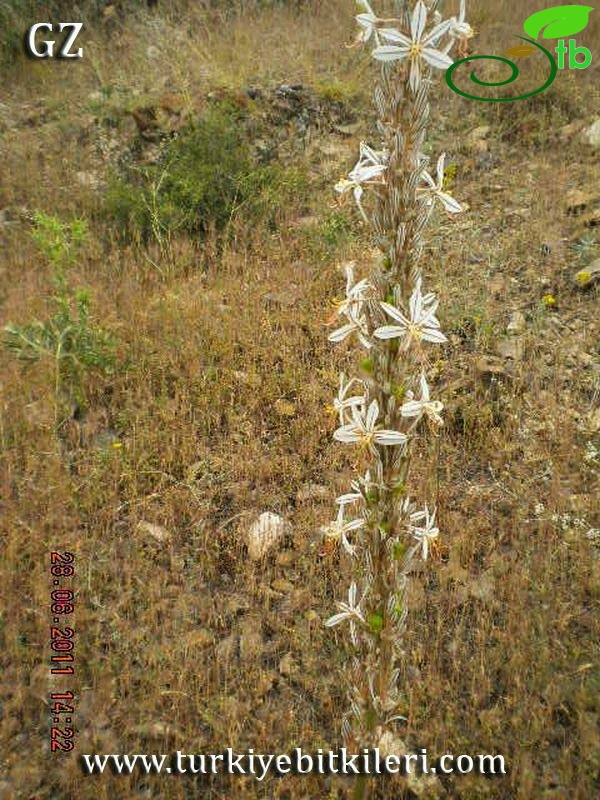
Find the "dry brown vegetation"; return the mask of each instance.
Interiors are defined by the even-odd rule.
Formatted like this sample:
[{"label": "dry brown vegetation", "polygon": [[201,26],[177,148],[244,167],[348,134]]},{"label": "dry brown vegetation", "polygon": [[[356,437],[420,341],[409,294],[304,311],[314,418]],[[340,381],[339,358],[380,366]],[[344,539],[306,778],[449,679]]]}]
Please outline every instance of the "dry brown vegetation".
[{"label": "dry brown vegetation", "polygon": [[[65,683],[49,681],[49,551],[76,552],[77,753],[221,752],[226,746],[266,752],[337,747],[345,699],[340,677],[344,641],[322,625],[348,583],[345,558],[322,547],[318,527],[330,519],[336,490],[344,488],[349,465],[331,437],[335,421],[326,411],[342,364],[358,353],[327,344],[329,304],[343,289],[339,265],[352,258],[367,269],[370,246],[352,209],[333,210],[332,184],[352,163],[359,139],[374,135],[369,93],[373,72],[367,55],[343,47],[352,37],[351,3],[332,0],[257,10],[247,2],[239,15],[181,7],[123,17],[108,15],[86,34],[83,62],[36,63],[20,57],[3,71],[0,110],[0,295],[2,324],[49,316],[50,268],[31,240],[31,212],[88,220],[91,234],[68,280],[91,291],[92,317],[117,340],[115,367],[83,375],[83,401],[58,415],[51,364],[24,366],[6,353],[0,366],[0,502],[3,557],[1,571],[0,797],[63,800],[119,798],[343,798],[351,785],[333,776],[270,778],[263,785],[233,776],[197,783],[188,778],[84,777],[76,757],[49,754],[47,697]],[[590,800],[598,795],[600,683],[597,660],[600,432],[597,288],[584,291],[572,280],[578,269],[597,258],[599,153],[583,143],[577,123],[590,125],[598,111],[598,59],[587,71],[561,74],[548,92],[522,103],[486,104],[463,100],[440,84],[431,129],[433,153],[446,149],[455,165],[454,192],[471,207],[455,221],[440,217],[423,266],[441,299],[440,318],[450,340],[437,361],[436,393],[446,401],[446,425],[435,449],[435,463],[416,466],[414,495],[423,474],[433,475],[448,558],[428,565],[416,584],[406,660],[407,741],[432,753],[503,753],[511,770],[506,778],[448,777],[441,782],[450,799]],[[143,139],[130,112],[149,107],[191,119],[215,99],[235,105],[245,119],[258,119],[256,137],[276,143],[278,160],[301,174],[304,188],[281,201],[274,195],[270,218],[233,215],[224,236],[209,230],[197,238],[176,231],[165,241],[128,239],[102,212],[106,186],[125,153],[142,161],[157,143]],[[525,16],[521,3],[474,4],[475,52],[503,52]],[[250,522],[264,510],[278,512],[293,524],[284,548],[262,563],[248,561],[243,535]],[[291,109],[272,92],[281,83],[305,85],[303,99]],[[382,781],[376,797],[413,797],[406,789]],[[598,18],[577,40],[598,51]],[[248,86],[261,88],[264,100],[247,100]],[[512,336],[505,331],[515,312],[522,312]],[[160,542],[143,522],[161,526]]]}]

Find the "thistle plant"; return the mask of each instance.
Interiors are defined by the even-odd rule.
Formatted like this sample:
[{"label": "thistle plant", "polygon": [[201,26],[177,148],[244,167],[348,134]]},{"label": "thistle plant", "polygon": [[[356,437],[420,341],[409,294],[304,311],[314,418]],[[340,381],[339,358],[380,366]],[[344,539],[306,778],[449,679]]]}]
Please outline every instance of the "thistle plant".
[{"label": "thistle plant", "polygon": [[424,459],[431,436],[423,435],[425,425],[434,431],[442,425],[443,402],[433,397],[427,377],[436,348],[446,341],[437,315],[438,299],[427,289],[421,261],[426,226],[437,203],[442,213],[455,214],[463,209],[446,189],[444,177],[445,155],[438,156],[434,178],[424,151],[430,110],[429,95],[433,76],[451,65],[450,51],[473,33],[465,19],[465,1],[461,0],[458,16],[442,20],[438,0],[396,0],[392,18],[377,15],[367,0],[360,1],[359,30],[355,45],[370,46],[381,71],[373,93],[381,141],[377,145],[361,144],[358,163],[335,188],[341,198],[352,193],[363,221],[370,226],[378,253],[368,275],[357,280],[353,264],[346,267],[346,298],[336,306],[340,324],[328,338],[335,343],[355,339],[365,352],[357,377],[341,376],[339,394],[333,403],[340,420],[334,439],[356,449],[366,462],[364,474],[355,476],[350,491],[337,499],[337,519],[322,530],[325,536],[340,542],[351,561],[352,577],[346,600],[338,603],[339,611],[326,622],[327,626],[348,625],[352,654],[348,676],[350,707],[341,727],[344,737],[358,747],[372,747],[390,739],[405,709],[401,685],[401,668],[408,614],[407,585],[419,559],[426,559],[440,547],[436,515],[420,487],[410,487],[411,460],[417,454]]},{"label": "thistle plant", "polygon": [[58,218],[37,212],[33,215],[34,227],[32,237],[37,247],[50,263],[54,290],[50,298],[55,310],[46,320],[35,319],[20,325],[9,323],[2,329],[3,344],[10,353],[24,363],[30,365],[40,361],[52,364],[54,376],[54,401],[55,425],[57,429],[74,407],[85,404],[82,382],[84,374],[95,371],[102,372],[109,371],[114,362],[115,341],[110,333],[92,322],[90,311],[91,299],[88,290],[73,288],[70,282],[70,271],[76,262],[87,237],[87,226],[84,220],[75,220],[69,223],[61,222]]}]

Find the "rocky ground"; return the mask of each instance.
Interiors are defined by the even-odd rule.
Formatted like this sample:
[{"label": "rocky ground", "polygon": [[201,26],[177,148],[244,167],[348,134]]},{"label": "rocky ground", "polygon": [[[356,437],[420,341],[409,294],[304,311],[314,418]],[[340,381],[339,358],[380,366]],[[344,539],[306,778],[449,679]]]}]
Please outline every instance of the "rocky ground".
[{"label": "rocky ground", "polygon": [[[352,466],[332,440],[335,419],[327,412],[341,369],[356,362],[357,352],[327,343],[331,301],[343,292],[342,266],[351,259],[366,272],[372,245],[351,206],[337,207],[331,186],[352,166],[360,140],[376,141],[368,59],[344,47],[353,34],[345,3],[276,8],[230,16],[156,12],[119,20],[117,10],[105,15],[110,40],[100,30],[87,43],[92,67],[70,71],[20,60],[5,69],[6,88],[0,101],[0,300],[4,325],[52,318],[57,278],[35,239],[39,211],[63,221],[85,218],[89,234],[68,273],[69,292],[88,289],[92,321],[115,341],[111,365],[86,367],[69,398],[57,390],[55,362],[45,356],[25,365],[7,350],[0,369],[1,412],[2,652],[0,799],[75,800],[110,798],[350,797],[351,785],[337,776],[269,779],[263,784],[225,775],[202,783],[170,778],[83,777],[77,758],[49,753],[47,694],[65,684],[49,676],[48,553],[55,548],[76,552],[76,753],[220,752],[227,746],[266,752],[337,747],[346,702],[342,683],[343,640],[322,626],[348,582],[348,563],[318,535]],[[598,791],[598,588],[600,431],[598,315],[600,198],[597,69],[588,74],[562,75],[548,92],[522,104],[478,104],[437,89],[430,138],[432,153],[448,152],[453,192],[468,208],[459,218],[438,217],[424,254],[424,269],[440,297],[440,319],[449,339],[434,367],[435,392],[445,400],[445,425],[427,462],[415,465],[414,485],[436,495],[445,553],[414,576],[405,672],[407,725],[399,733],[410,748],[427,747],[430,753],[503,753],[511,769],[506,778],[456,777],[376,786],[374,797],[588,800]],[[247,148],[253,186],[218,230],[208,217],[198,232],[162,201],[169,154],[212,109],[226,109]],[[476,51],[487,52],[511,25],[511,8],[492,24],[487,9],[475,6]]]}]

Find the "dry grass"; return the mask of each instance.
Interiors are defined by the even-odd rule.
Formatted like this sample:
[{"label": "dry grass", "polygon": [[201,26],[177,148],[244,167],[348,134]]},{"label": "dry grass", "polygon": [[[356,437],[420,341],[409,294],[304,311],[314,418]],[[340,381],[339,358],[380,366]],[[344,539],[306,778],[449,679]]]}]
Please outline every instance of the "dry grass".
[{"label": "dry grass", "polygon": [[[83,778],[77,760],[49,755],[47,742],[49,550],[77,552],[78,752],[220,752],[225,746],[269,752],[337,746],[344,699],[338,672],[343,659],[335,636],[321,626],[346,584],[344,558],[323,554],[317,528],[330,518],[335,490],[343,486],[349,465],[331,439],[334,421],[325,414],[341,363],[357,353],[334,351],[326,342],[327,303],[342,289],[337,264],[369,254],[360,233],[320,247],[318,221],[330,213],[331,181],[348,165],[356,141],[327,130],[316,131],[293,158],[313,183],[309,207],[280,209],[276,230],[238,223],[224,248],[177,239],[167,259],[154,251],[118,245],[97,216],[99,197],[75,178],[79,171],[104,177],[113,165],[111,146],[135,137],[124,115],[115,131],[95,123],[89,95],[109,85],[132,106],[148,104],[165,92],[181,93],[195,109],[210,91],[298,82],[356,99],[362,132],[370,129],[367,59],[343,47],[351,34],[347,3],[336,1],[229,16],[188,11],[185,26],[176,13],[125,22],[109,39],[98,29],[81,64],[17,62],[8,75],[1,109],[15,124],[1,132],[0,206],[91,218],[92,236],[72,282],[92,288],[95,315],[118,339],[120,369],[110,378],[87,380],[88,409],[54,431],[51,374],[4,358],[0,370],[2,580],[0,590],[2,656],[0,797],[75,800],[117,798],[346,797],[349,785],[333,777],[271,779],[262,786],[235,777],[198,785],[187,779]],[[440,523],[450,549],[448,563],[428,565],[414,598],[412,631],[407,650],[408,739],[434,753],[504,753],[511,771],[505,779],[453,778],[444,781],[449,797],[462,799],[589,800],[598,792],[598,557],[587,531],[598,526],[598,295],[574,288],[577,254],[556,241],[595,233],[566,212],[565,193],[574,187],[593,195],[599,176],[597,154],[577,143],[559,140],[559,127],[598,112],[597,63],[585,73],[561,75],[550,91],[530,102],[492,106],[462,100],[441,87],[432,135],[458,165],[455,192],[472,207],[459,221],[441,221],[423,265],[441,296],[441,318],[451,338],[438,363],[438,384],[447,406],[447,422],[435,456]],[[3,323],[45,315],[50,287],[48,266],[36,255],[24,214],[20,223],[1,227],[0,293]],[[242,538],[249,520],[266,509],[283,514],[294,528],[284,550],[264,564],[249,563]],[[519,3],[477,7],[474,23],[485,32],[475,50],[497,53],[523,14]],[[527,318],[517,360],[496,359],[501,373],[491,381],[482,361],[493,354],[515,309]],[[477,153],[464,137],[471,129],[490,124],[487,153]],[[160,524],[172,535],[162,546],[136,529],[140,520]],[[577,42],[597,45],[598,20]],[[382,783],[379,797],[400,797],[403,789]],[[310,483],[327,487],[330,496],[304,491]],[[555,295],[556,311],[545,308],[542,297]]]}]

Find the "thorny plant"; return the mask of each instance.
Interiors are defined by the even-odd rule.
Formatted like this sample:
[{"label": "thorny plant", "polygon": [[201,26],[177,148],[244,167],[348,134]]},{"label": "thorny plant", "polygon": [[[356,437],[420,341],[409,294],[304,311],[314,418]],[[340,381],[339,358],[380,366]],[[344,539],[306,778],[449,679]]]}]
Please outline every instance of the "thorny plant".
[{"label": "thorny plant", "polygon": [[108,370],[113,366],[115,342],[109,333],[93,323],[90,317],[90,298],[88,290],[72,288],[70,281],[70,270],[76,262],[87,236],[87,226],[83,219],[64,224],[57,218],[37,212],[33,216],[34,226],[32,237],[39,250],[48,260],[51,266],[54,291],[50,298],[55,309],[54,314],[45,320],[36,320],[20,325],[10,323],[3,328],[3,342],[8,351],[22,362],[29,364],[44,361],[52,364],[54,379],[54,405],[55,425],[57,432],[64,419],[76,408],[86,404],[81,380],[86,372]]},{"label": "thorny plant", "polygon": [[454,44],[462,44],[474,34],[465,19],[465,0],[461,0],[458,16],[442,20],[438,0],[398,0],[394,18],[380,18],[365,0],[356,19],[360,27],[356,45],[375,45],[371,55],[382,67],[373,95],[382,142],[378,150],[362,142],[358,164],[335,187],[341,198],[352,192],[363,220],[371,227],[378,254],[369,276],[355,282],[353,264],[346,265],[346,297],[336,308],[342,323],[328,338],[335,343],[355,337],[366,352],[361,377],[341,377],[339,393],[333,404],[340,418],[334,439],[361,449],[369,461],[366,473],[352,481],[350,493],[339,496],[337,519],[323,529],[325,537],[339,541],[352,560],[352,578],[347,601],[338,603],[339,611],[326,622],[329,627],[348,622],[353,657],[348,678],[351,703],[343,723],[343,736],[358,746],[374,746],[390,740],[403,710],[400,671],[407,617],[407,583],[419,557],[425,559],[440,547],[435,509],[417,510],[408,493],[411,458],[426,439],[417,435],[424,422],[434,430],[442,424],[442,402],[431,397],[427,374],[430,349],[446,341],[437,317],[438,299],[425,289],[420,263],[425,229],[436,201],[449,215],[463,210],[444,184],[444,154],[437,159],[435,179],[430,173],[424,147],[430,110],[429,93],[433,74],[453,64],[449,54]]}]

